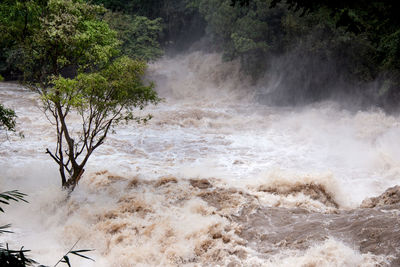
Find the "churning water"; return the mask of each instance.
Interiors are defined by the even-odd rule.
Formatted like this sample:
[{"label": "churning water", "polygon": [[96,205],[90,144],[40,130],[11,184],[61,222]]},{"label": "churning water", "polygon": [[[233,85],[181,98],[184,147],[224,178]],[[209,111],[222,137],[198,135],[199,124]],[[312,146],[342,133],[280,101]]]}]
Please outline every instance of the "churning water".
[{"label": "churning water", "polygon": [[31,255],[42,264],[52,265],[79,239],[78,248],[95,249],[88,254],[97,262],[73,259],[74,266],[399,266],[400,210],[358,209],[362,199],[381,194],[386,188],[400,183],[400,123],[398,116],[390,116],[379,110],[352,112],[340,108],[333,102],[319,103],[300,108],[284,108],[261,105],[245,77],[240,74],[238,64],[221,62],[219,55],[196,52],[187,55],[163,59],[150,65],[148,78],[156,81],[159,94],[165,99],[163,103],[145,109],[155,117],[147,125],[121,125],[94,154],[79,185],[68,199],[61,189],[56,164],[43,151],[55,146],[55,130],[42,113],[36,94],[14,84],[0,83],[0,102],[16,110],[18,117],[18,131],[25,135],[22,139],[17,135],[1,136],[0,151],[0,191],[17,189],[28,194],[29,203],[13,203],[0,218],[0,224],[12,223],[14,234],[1,235],[1,241],[10,243],[14,249],[22,245],[32,250]]}]

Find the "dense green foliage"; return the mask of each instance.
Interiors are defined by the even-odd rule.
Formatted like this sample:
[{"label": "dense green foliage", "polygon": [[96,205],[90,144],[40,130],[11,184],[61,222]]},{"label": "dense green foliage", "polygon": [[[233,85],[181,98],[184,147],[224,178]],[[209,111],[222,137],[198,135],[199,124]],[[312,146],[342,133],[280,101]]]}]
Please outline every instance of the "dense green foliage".
[{"label": "dense green foliage", "polygon": [[117,55],[119,42],[116,38],[116,33],[110,29],[106,22],[99,19],[99,15],[106,11],[103,8],[80,1],[49,0],[45,9],[45,14],[40,19],[40,25],[32,35],[32,41],[26,45],[25,51],[26,55],[24,62],[23,72],[26,79],[40,83],[40,88],[45,88],[51,75],[61,75],[74,76],[75,72],[89,71],[106,66],[112,57]]},{"label": "dense green foliage", "polygon": [[106,13],[106,8],[90,4],[83,0],[65,1],[43,0],[7,0],[0,3],[0,31],[1,35],[0,44],[0,73],[7,79],[23,78],[28,81],[43,82],[43,77],[55,73],[70,76],[75,76],[77,71],[86,71],[89,65],[99,67],[108,63],[107,61],[121,53],[134,58],[148,60],[156,58],[163,54],[158,41],[162,28],[160,19],[149,19],[139,16],[130,16],[119,13]]},{"label": "dense green foliage", "polygon": [[170,50],[180,50],[188,47],[195,41],[203,35],[205,23],[196,6],[197,0],[94,0],[93,3],[102,4],[107,8],[113,11],[121,12],[132,17],[140,16],[149,18],[151,20],[157,19],[157,23],[162,22],[162,34],[158,36],[158,40],[162,43],[164,48],[168,48]]},{"label": "dense green foliage", "polygon": [[[382,105],[395,106],[400,96],[400,47],[399,18],[396,12],[399,4],[391,0],[368,1],[364,0],[349,1],[279,0],[155,0],[148,1],[138,0],[95,0],[111,10],[122,12],[127,16],[144,16],[152,19],[161,18],[164,27],[161,39],[165,49],[174,46],[178,49],[182,47],[183,40],[190,44],[203,33],[207,36],[206,48],[222,52],[224,60],[240,59],[243,71],[253,77],[255,82],[267,85],[274,74],[280,76],[280,86],[276,96],[269,95],[268,97],[284,103],[301,103],[323,99],[335,95],[352,95],[367,101]],[[373,89],[366,89],[370,83],[374,83]]]},{"label": "dense green foliage", "polygon": [[[121,53],[135,59],[154,60],[163,54],[163,49],[181,51],[202,37],[206,37],[201,47],[222,52],[224,60],[240,59],[243,71],[251,75],[258,84],[267,86],[274,73],[280,73],[281,79],[279,94],[285,98],[284,102],[295,103],[320,100],[336,94],[361,96],[374,103],[395,105],[400,97],[400,20],[397,12],[399,4],[392,0],[377,0],[373,1],[361,0],[352,1],[278,0],[94,0],[89,2],[103,5],[108,11],[98,9],[95,13],[103,18],[96,26],[76,25],[78,31],[87,32],[100,31],[102,23],[107,23],[113,31],[103,40],[97,40],[95,36],[91,41],[98,42],[102,45],[115,34],[120,41],[119,45],[109,43],[111,55],[114,48],[120,48]],[[51,44],[37,42],[35,33],[49,14],[48,0],[35,1],[31,0],[5,0],[0,5],[0,11],[3,15],[0,19],[0,29],[4,37],[0,42],[0,73],[8,79],[21,75],[20,66],[30,66],[30,72],[24,71],[24,75],[34,75],[39,66],[52,67],[44,59],[32,60],[38,50]],[[78,54],[57,63],[61,75],[71,77],[77,74],[76,69]],[[67,49],[61,48],[59,54],[71,53]],[[71,33],[75,42],[82,36]],[[35,43],[33,50],[25,49],[31,43]],[[370,83],[374,83],[374,89],[365,89]],[[44,27],[39,35],[47,34]],[[85,1],[79,1],[81,6],[85,6]],[[87,55],[93,54],[89,47]]]},{"label": "dense green foliage", "polygon": [[[205,16],[208,23],[208,30],[222,47],[225,59],[241,58],[243,69],[257,79],[267,70],[279,69],[283,76],[286,71],[293,72],[284,79],[286,84],[281,86],[287,90],[293,83],[297,86],[307,83],[306,91],[299,88],[292,92],[292,96],[297,99],[296,93],[301,91],[301,94],[313,94],[312,89],[319,86],[320,77],[316,77],[313,67],[325,61],[325,65],[335,66],[337,57],[333,54],[343,51],[342,47],[354,45],[355,38],[341,29],[336,28],[326,11],[316,14],[311,14],[302,18],[299,13],[289,11],[283,4],[270,9],[271,1],[259,0],[252,1],[246,6],[232,6],[230,0],[221,1],[211,0],[200,0],[199,5],[200,12]],[[282,55],[286,55],[293,53],[286,61],[291,65],[283,66],[274,66],[273,58]],[[351,67],[346,70],[342,69],[346,64],[342,64],[341,68],[343,73],[350,71]],[[295,64],[300,64],[295,73],[292,68]],[[296,56],[303,58],[300,62]],[[298,73],[302,70],[309,73]],[[348,51],[351,56],[354,51]],[[348,62],[356,62],[349,59]]]},{"label": "dense green foliage", "polygon": [[[369,46],[368,50],[359,51],[358,56],[351,59],[364,66],[368,65],[369,71],[362,71],[363,78],[369,80],[378,79],[381,85],[378,92],[379,97],[385,97],[395,104],[396,104],[400,96],[400,38],[399,40],[400,19],[398,12],[400,5],[399,1],[389,0],[369,1],[365,0],[347,1],[341,0],[337,1],[293,0],[287,0],[290,9],[302,9],[304,12],[313,14],[318,13],[322,10],[328,10],[330,18],[334,23],[335,27],[345,29],[346,34],[351,33],[359,38],[363,38],[365,43]],[[280,0],[274,0],[271,6],[282,1]],[[368,62],[368,64],[363,63]]]},{"label": "dense green foliage", "polygon": [[40,18],[44,11],[46,0],[41,1],[33,0],[5,0],[0,2],[0,72],[7,78],[17,78],[21,73],[19,68],[23,66],[24,50],[25,44],[31,41],[32,35],[36,28],[39,27],[40,22]]},{"label": "dense green foliage", "polygon": [[104,19],[117,34],[118,39],[122,41],[121,48],[123,54],[133,58],[140,59],[148,61],[160,57],[163,53],[163,52],[158,41],[157,41],[162,31],[162,24],[160,18],[152,20],[142,16],[132,16],[118,12],[108,12]]},{"label": "dense green foliage", "polygon": [[199,3],[199,9],[205,18],[208,24],[208,31],[212,36],[217,44],[221,45],[223,52],[223,56],[226,60],[230,60],[240,56],[243,64],[243,69],[249,73],[257,75],[256,71],[262,71],[265,67],[266,58],[270,50],[273,50],[280,46],[279,41],[282,40],[279,26],[268,22],[273,21],[280,23],[283,15],[283,10],[268,10],[268,4],[263,1],[254,2],[251,7],[232,7],[230,1],[206,0],[201,0]]}]

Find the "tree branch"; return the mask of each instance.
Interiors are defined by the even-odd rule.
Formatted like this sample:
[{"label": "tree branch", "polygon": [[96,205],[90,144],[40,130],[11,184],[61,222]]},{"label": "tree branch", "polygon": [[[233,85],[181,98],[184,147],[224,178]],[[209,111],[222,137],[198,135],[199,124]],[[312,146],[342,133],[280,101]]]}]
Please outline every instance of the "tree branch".
[{"label": "tree branch", "polygon": [[60,163],[60,161],[58,157],[52,154],[52,153],[47,147],[46,152],[46,154],[49,154],[59,165]]}]

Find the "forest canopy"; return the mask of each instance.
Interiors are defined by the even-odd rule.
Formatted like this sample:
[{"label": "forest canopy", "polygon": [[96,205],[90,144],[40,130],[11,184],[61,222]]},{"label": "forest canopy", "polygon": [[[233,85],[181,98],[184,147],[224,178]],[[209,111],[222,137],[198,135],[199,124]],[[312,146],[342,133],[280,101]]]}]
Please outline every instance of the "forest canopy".
[{"label": "forest canopy", "polygon": [[[284,79],[277,94],[267,96],[276,100],[274,104],[298,104],[325,99],[337,94],[362,98],[366,102],[385,107],[395,107],[400,97],[400,22],[396,11],[399,5],[396,1],[386,0],[368,1],[364,0],[350,1],[256,0],[93,0],[89,2],[101,5],[105,7],[101,20],[108,24],[120,41],[118,48],[124,56],[149,61],[154,60],[166,53],[186,52],[194,43],[196,48],[212,51],[220,52],[225,61],[240,59],[243,72],[253,77],[253,81],[260,86],[260,94],[271,78],[271,72],[279,73]],[[36,54],[26,54],[24,46],[35,39],[33,32],[38,26],[48,0],[4,0],[0,5],[0,30],[3,37],[0,41],[0,74],[7,79],[19,79],[28,78],[21,71],[21,66],[29,62]]]}]

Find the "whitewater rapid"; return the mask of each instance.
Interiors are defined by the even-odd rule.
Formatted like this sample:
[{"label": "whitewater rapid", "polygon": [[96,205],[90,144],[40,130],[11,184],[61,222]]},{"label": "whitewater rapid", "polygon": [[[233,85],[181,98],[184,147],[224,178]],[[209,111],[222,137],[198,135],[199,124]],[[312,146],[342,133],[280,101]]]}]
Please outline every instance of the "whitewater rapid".
[{"label": "whitewater rapid", "polygon": [[[42,112],[37,95],[16,84],[0,83],[0,103],[17,111],[18,119],[17,134],[2,135],[0,146],[0,191],[17,189],[28,194],[29,203],[13,203],[0,218],[0,224],[12,223],[14,233],[0,236],[0,241],[5,241],[16,247],[23,245],[32,250],[31,255],[43,264],[53,265],[79,238],[78,247],[96,249],[90,254],[97,262],[74,259],[75,266],[341,266],[361,266],[390,265],[396,251],[384,250],[374,253],[363,249],[362,238],[345,237],[349,233],[358,232],[357,228],[344,230],[338,226],[346,220],[351,225],[369,215],[384,220],[393,227],[399,226],[394,215],[361,211],[355,211],[363,199],[381,194],[386,188],[400,183],[400,116],[386,114],[378,109],[351,111],[329,101],[296,108],[268,106],[258,101],[255,88],[247,78],[241,74],[237,62],[223,63],[219,54],[194,53],[160,60],[150,65],[147,78],[156,82],[157,90],[164,101],[156,106],[149,106],[143,112],[153,114],[153,119],[145,125],[128,124],[119,126],[89,160],[84,176],[69,200],[60,189],[60,181],[55,163],[44,152],[55,145],[55,131]],[[292,223],[288,225],[281,222],[286,215]],[[292,232],[299,233],[290,237]]]}]

